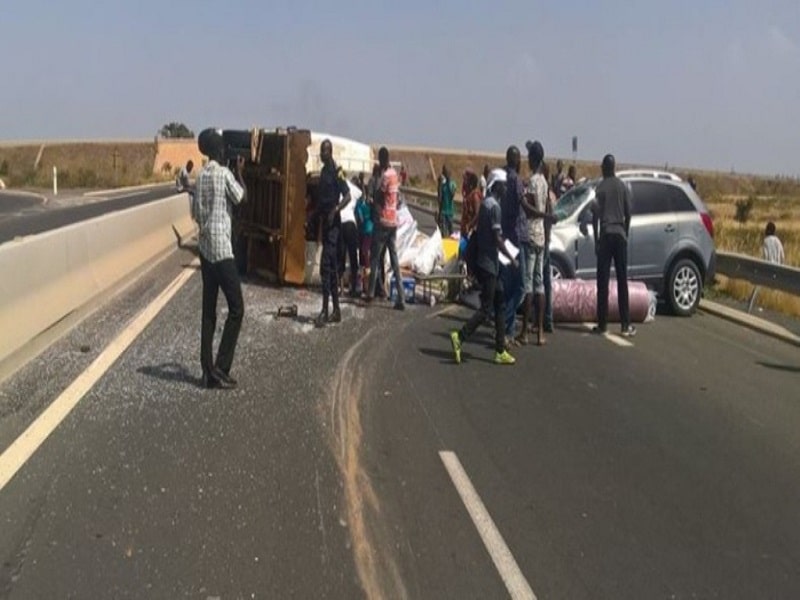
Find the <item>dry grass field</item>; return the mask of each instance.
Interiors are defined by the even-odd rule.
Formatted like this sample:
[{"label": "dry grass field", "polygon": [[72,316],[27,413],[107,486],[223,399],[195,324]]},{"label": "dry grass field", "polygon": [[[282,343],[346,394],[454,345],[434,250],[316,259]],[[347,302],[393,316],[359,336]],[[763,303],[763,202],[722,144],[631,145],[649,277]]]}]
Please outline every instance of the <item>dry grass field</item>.
[{"label": "dry grass field", "polygon": [[[793,266],[800,266],[800,192],[796,196],[780,198],[759,197],[754,200],[752,212],[747,222],[741,223],[735,220],[737,198],[716,197],[714,202],[707,202],[715,223],[715,240],[718,249],[760,257],[766,223],[772,221],[776,224],[778,236],[783,243],[786,256],[786,264]],[[800,297],[776,291],[763,289],[758,292],[758,305],[800,317]],[[719,276],[717,289],[740,300],[748,300],[754,287],[749,282],[733,280]]]},{"label": "dry grass field", "polygon": [[153,172],[156,149],[154,142],[88,143],[77,143],[45,145],[37,166],[36,162],[40,149],[40,145],[10,146],[0,146],[0,176],[9,187],[26,188],[48,188],[52,186],[52,166],[58,167],[58,183],[60,188],[96,188],[133,185],[162,179],[162,174]]}]

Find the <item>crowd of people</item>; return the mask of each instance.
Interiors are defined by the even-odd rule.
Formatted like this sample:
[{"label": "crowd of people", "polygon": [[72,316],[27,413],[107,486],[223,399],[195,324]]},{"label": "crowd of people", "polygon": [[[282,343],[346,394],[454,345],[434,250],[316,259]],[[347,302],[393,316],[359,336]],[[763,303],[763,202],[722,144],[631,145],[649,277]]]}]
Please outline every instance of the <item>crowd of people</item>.
[{"label": "crowd of people", "polygon": [[[526,183],[521,178],[521,152],[515,145],[507,148],[505,168],[490,170],[487,165],[480,180],[471,169],[464,173],[461,233],[469,238],[466,247],[466,261],[480,287],[481,306],[461,329],[450,334],[455,361],[460,364],[463,344],[484,321],[493,321],[495,330],[495,363],[512,366],[516,362],[510,350],[529,343],[529,333],[535,333],[537,346],[545,346],[547,333],[553,332],[552,287],[549,250],[551,228],[557,221],[554,210],[558,198],[575,186],[576,172],[572,165],[564,175],[562,161],[557,161],[556,172],[551,176],[542,144],[528,141],[526,145],[530,177]],[[605,333],[607,324],[607,292],[611,259],[615,260],[618,274],[626,272],[618,236],[626,237],[630,222],[630,197],[626,186],[616,183],[614,157],[609,154],[603,161],[604,183],[599,187],[594,223],[598,257],[598,294],[604,284],[606,302],[598,301],[598,333]],[[636,333],[628,318],[626,277],[618,277],[622,335],[631,336]],[[440,214],[444,215],[449,183],[449,170],[444,167],[440,181]],[[522,320],[518,325],[517,313],[521,308]]]},{"label": "crowd of people", "polygon": [[[556,222],[554,203],[576,183],[574,165],[564,175],[561,160],[551,178],[541,142],[526,142],[530,179],[522,181],[520,150],[515,146],[508,147],[505,167],[491,170],[487,165],[480,176],[469,168],[463,175],[461,191],[463,199],[460,230],[467,243],[462,259],[480,289],[480,307],[464,326],[450,335],[456,363],[461,361],[461,347],[482,323],[492,321],[495,329],[495,363],[503,365],[515,364],[511,349],[528,343],[529,333],[535,333],[537,345],[545,346],[547,333],[554,331],[548,247],[552,225]],[[314,323],[319,327],[342,321],[340,291],[349,262],[349,295],[371,303],[375,297],[386,295],[384,265],[387,252],[395,286],[394,309],[406,309],[396,246],[400,184],[408,176],[404,168],[399,172],[392,166],[388,149],[382,146],[369,182],[361,174],[348,181],[345,171],[334,162],[332,143],[325,139],[320,146],[321,169],[313,209],[308,212],[307,233],[322,242],[320,273],[322,285],[322,308]],[[199,248],[203,286],[201,346],[202,383],[208,388],[237,386],[230,369],[244,313],[240,279],[233,256],[231,208],[247,197],[242,175],[244,162],[240,157],[234,169],[225,166],[224,145],[220,132],[205,129],[197,139],[201,151],[208,159],[192,189],[192,216],[199,226]],[[598,259],[598,333],[606,332],[607,294],[610,264],[614,261],[618,278],[622,335],[631,336],[636,332],[627,319],[627,281],[618,274],[626,272],[627,233],[630,223],[630,198],[628,189],[616,176],[613,156],[607,155],[602,165],[604,179],[598,188],[594,222]],[[445,236],[453,232],[456,184],[446,166],[440,179],[438,220]],[[227,300],[228,313],[216,359],[212,355],[217,299],[220,289]],[[183,189],[190,189],[188,179],[193,165],[188,165],[175,182]],[[522,320],[518,324],[517,313],[521,308]]]}]

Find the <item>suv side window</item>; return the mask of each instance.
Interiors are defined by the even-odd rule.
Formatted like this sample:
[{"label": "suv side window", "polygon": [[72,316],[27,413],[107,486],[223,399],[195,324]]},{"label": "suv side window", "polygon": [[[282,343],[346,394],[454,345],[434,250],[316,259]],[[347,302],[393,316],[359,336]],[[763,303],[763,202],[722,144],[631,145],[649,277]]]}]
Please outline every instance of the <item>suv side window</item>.
[{"label": "suv side window", "polygon": [[676,212],[696,212],[695,206],[683,190],[678,187],[672,186],[665,186],[668,188],[668,192],[671,209]]},{"label": "suv side window", "polygon": [[647,215],[663,213],[672,211],[669,196],[665,193],[667,188],[672,186],[650,182],[638,182],[632,182],[632,215]]}]

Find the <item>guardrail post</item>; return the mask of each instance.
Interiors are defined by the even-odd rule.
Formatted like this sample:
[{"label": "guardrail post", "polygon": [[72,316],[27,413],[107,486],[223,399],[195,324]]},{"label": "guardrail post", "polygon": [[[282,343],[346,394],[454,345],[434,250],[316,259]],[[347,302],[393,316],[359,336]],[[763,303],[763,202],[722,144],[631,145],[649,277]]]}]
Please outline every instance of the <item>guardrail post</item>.
[{"label": "guardrail post", "polygon": [[57,180],[57,167],[53,165],[53,196],[57,196],[58,191]]}]

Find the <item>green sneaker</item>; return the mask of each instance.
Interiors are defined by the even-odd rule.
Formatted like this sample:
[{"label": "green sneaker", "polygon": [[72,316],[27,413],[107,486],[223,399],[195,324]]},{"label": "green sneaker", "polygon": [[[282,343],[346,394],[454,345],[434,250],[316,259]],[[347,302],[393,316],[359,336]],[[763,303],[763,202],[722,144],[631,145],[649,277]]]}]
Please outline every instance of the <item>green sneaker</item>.
[{"label": "green sneaker", "polygon": [[458,331],[453,331],[450,335],[453,350],[456,364],[461,364],[461,351],[462,345]]},{"label": "green sneaker", "polygon": [[501,353],[496,353],[495,358],[495,363],[501,365],[515,365],[516,360],[508,351],[504,351]]}]

